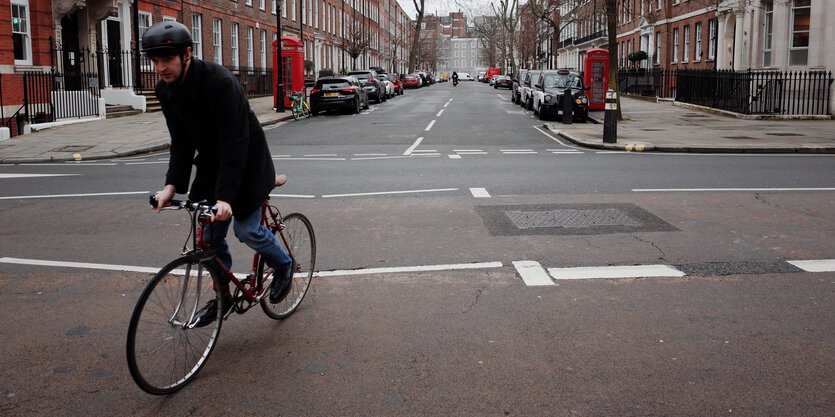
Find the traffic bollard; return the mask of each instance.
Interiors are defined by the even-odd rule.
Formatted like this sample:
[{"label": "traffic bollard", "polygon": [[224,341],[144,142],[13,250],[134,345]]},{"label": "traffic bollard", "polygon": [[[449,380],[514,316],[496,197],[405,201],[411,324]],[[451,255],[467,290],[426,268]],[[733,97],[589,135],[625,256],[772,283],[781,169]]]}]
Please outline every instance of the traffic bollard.
[{"label": "traffic bollard", "polygon": [[562,116],[563,114],[562,123],[565,124],[571,124],[573,116],[573,97],[570,93],[570,89],[566,89],[562,97]]},{"label": "traffic bollard", "polygon": [[603,143],[617,143],[617,93],[609,88],[606,94],[603,136]]}]

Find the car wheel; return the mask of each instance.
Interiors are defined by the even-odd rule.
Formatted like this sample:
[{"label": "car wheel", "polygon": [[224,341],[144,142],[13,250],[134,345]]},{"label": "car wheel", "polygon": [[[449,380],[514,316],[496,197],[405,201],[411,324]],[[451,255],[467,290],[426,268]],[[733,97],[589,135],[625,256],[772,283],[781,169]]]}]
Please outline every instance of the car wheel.
[{"label": "car wheel", "polygon": [[540,110],[538,113],[539,119],[544,121],[544,120],[548,119],[547,118],[544,112]]},{"label": "car wheel", "polygon": [[370,103],[368,97],[366,100],[363,108],[366,110],[370,108]]},{"label": "car wheel", "polygon": [[576,120],[581,123],[587,123],[588,119],[588,114],[586,113],[584,114],[580,114],[575,117]]},{"label": "car wheel", "polygon": [[359,114],[361,110],[361,104],[359,98],[355,101],[355,105],[351,110],[351,112],[354,114]]},{"label": "car wheel", "polygon": [[532,98],[528,98],[527,102],[526,103],[526,109],[529,110],[533,110],[533,102]]}]

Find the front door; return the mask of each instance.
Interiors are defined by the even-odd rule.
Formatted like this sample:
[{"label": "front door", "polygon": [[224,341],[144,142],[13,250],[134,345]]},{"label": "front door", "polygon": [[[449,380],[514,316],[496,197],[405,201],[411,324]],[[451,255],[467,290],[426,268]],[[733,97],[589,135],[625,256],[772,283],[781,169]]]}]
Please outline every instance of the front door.
[{"label": "front door", "polygon": [[116,20],[107,19],[107,60],[111,87],[123,87],[121,43],[121,37],[120,22]]},{"label": "front door", "polygon": [[60,51],[63,66],[62,69],[64,77],[66,90],[81,90],[81,71],[84,55],[80,50],[79,45],[78,28],[79,30],[77,12],[71,15],[64,16],[61,21],[61,27],[62,43]]}]

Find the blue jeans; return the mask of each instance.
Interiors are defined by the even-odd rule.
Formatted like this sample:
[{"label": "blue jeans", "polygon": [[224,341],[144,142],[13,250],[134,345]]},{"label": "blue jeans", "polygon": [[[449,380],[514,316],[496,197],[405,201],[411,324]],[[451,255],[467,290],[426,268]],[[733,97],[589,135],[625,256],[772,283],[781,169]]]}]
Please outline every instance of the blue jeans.
[{"label": "blue jeans", "polygon": [[[291,259],[276,238],[266,226],[261,225],[261,210],[257,209],[243,219],[235,219],[233,230],[238,239],[252,249],[259,253],[269,267],[276,268],[290,263]],[[232,258],[225,238],[232,219],[223,221],[216,221],[204,227],[203,239],[217,254],[218,259],[231,271]],[[228,287],[228,280],[225,285]]]}]

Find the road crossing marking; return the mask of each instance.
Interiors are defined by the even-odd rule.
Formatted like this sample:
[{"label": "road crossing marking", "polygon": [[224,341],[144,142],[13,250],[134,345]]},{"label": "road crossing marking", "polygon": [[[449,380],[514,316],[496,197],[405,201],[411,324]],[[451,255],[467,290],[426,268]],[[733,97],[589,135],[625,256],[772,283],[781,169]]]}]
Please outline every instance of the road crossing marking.
[{"label": "road crossing marking", "polygon": [[443,188],[441,189],[413,190],[391,191],[376,192],[358,193],[342,194],[326,195],[322,195],[322,198],[336,198],[347,197],[368,196],[385,195],[408,194],[426,193],[437,192],[443,192],[458,191],[458,188]]},{"label": "road crossing marking", "polygon": [[54,198],[83,197],[113,196],[126,195],[150,194],[150,191],[138,191],[134,192],[122,192],[100,193],[72,194],[41,195],[21,196],[8,196],[0,197],[0,200],[29,199]]},{"label": "road crossing marking", "polygon": [[474,198],[490,198],[491,196],[488,191],[484,188],[471,188],[469,189]]},{"label": "road crossing marking", "polygon": [[630,265],[626,266],[583,267],[557,268],[549,268],[548,272],[555,280],[588,279],[634,278],[657,277],[683,277],[685,273],[667,265]]},{"label": "road crossing marking", "polygon": [[514,261],[512,263],[522,279],[527,286],[541,286],[556,285],[544,268],[542,268],[539,262],[533,261]]},{"label": "road crossing marking", "polygon": [[81,174],[8,174],[0,173],[0,179],[5,179],[28,178],[51,177],[64,176],[77,176]]},{"label": "road crossing marking", "polygon": [[835,272],[835,259],[828,259],[824,260],[805,260],[787,261],[788,263],[793,265],[808,272]]},{"label": "road crossing marking", "polygon": [[462,159],[462,156],[457,154],[450,154],[447,156],[451,159]]},{"label": "road crossing marking", "polygon": [[424,138],[422,137],[418,137],[416,141],[402,154],[405,155],[410,155],[413,150],[418,147]]}]

